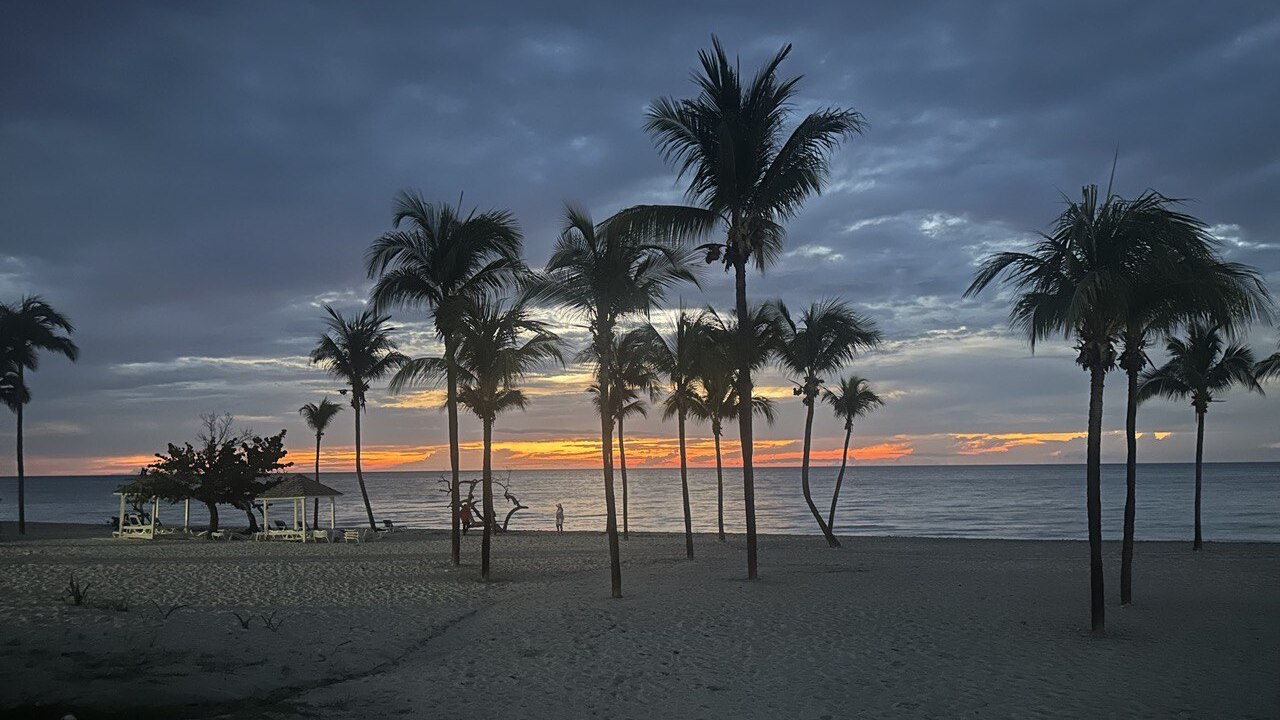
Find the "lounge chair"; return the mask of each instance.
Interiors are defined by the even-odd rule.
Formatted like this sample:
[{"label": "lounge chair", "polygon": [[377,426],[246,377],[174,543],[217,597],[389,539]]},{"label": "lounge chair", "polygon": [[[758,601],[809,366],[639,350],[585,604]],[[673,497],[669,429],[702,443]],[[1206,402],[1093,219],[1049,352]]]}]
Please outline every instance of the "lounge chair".
[{"label": "lounge chair", "polygon": [[353,542],[359,544],[362,540],[361,530],[356,529],[346,529],[342,531],[343,541],[348,543]]}]

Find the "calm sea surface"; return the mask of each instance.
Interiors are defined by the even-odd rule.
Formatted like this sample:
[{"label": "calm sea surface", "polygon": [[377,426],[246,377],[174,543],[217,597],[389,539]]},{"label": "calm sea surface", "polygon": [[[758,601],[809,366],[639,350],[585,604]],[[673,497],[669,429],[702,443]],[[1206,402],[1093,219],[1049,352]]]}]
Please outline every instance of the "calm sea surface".
[{"label": "calm sea surface", "polygon": [[[991,466],[858,466],[847,474],[837,515],[837,529],[841,534],[1024,539],[1080,539],[1086,536],[1084,468],[1065,465]],[[1205,465],[1203,519],[1208,540],[1280,541],[1280,463],[1232,463]],[[517,471],[510,475],[510,491],[531,509],[516,513],[511,529],[553,530],[555,502],[564,503],[567,529],[602,529],[604,522],[603,486],[599,470]],[[1187,464],[1152,464],[1139,467],[1137,537],[1148,540],[1182,540],[1191,537],[1194,466]],[[30,521],[104,523],[119,507],[111,492],[128,478],[101,476],[27,478],[27,517]],[[375,516],[413,528],[442,528],[448,525],[446,497],[438,472],[365,473]],[[678,532],[683,530],[678,470],[638,469],[629,472],[629,513],[631,530]],[[764,533],[817,533],[800,491],[798,468],[760,468],[756,480],[758,527]],[[694,530],[711,533],[716,527],[715,470],[696,469],[689,472]],[[1124,465],[1103,466],[1104,536],[1120,537],[1124,494]],[[321,480],[344,493],[337,504],[338,525],[359,526],[364,515],[354,473],[325,473]],[[726,528],[731,532],[743,531],[741,479],[737,470],[725,471]],[[826,515],[836,468],[815,468],[813,481],[815,502]],[[0,478],[0,521],[16,520],[16,478]],[[248,525],[242,513],[226,507],[221,512],[223,525]],[[161,511],[161,519],[172,525],[181,523],[181,506]],[[204,508],[192,504],[192,525],[206,523]],[[507,504],[498,497],[499,516],[505,515]],[[322,519],[327,525],[327,505],[322,506]]]}]

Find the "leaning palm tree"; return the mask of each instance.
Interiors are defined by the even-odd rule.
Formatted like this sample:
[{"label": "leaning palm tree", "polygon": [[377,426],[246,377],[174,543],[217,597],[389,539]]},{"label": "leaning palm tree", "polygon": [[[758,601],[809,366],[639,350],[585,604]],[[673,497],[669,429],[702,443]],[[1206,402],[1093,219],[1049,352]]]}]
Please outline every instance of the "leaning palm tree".
[{"label": "leaning palm tree", "polygon": [[1254,374],[1254,356],[1249,348],[1239,344],[1226,345],[1218,327],[1193,320],[1188,326],[1185,338],[1168,338],[1166,348],[1170,357],[1164,365],[1144,371],[1138,393],[1140,402],[1158,396],[1178,400],[1190,399],[1197,421],[1197,437],[1195,467],[1194,529],[1193,550],[1202,549],[1201,505],[1204,423],[1209,403],[1216,401],[1218,396],[1237,385],[1258,393],[1264,394]]},{"label": "leaning palm tree", "polygon": [[[612,350],[614,332],[620,321],[636,314],[649,312],[677,284],[694,281],[688,252],[673,244],[648,240],[615,224],[610,219],[597,227],[585,211],[568,206],[564,228],[542,275],[530,282],[531,298],[561,305],[586,320],[593,350],[596,380],[601,408],[610,408],[615,362]],[[613,419],[608,412],[601,412],[601,448],[606,507],[606,524],[611,564],[611,591],[614,598],[622,597],[620,554],[613,477]]]},{"label": "leaning palm tree", "polygon": [[[443,383],[445,387],[451,479],[451,548],[453,564],[460,565],[460,498],[456,342],[457,332],[466,304],[513,284],[526,270],[520,258],[522,237],[516,220],[507,210],[462,213],[446,204],[428,204],[418,193],[403,191],[395,199],[393,221],[396,229],[375,240],[365,255],[369,277],[377,279],[371,291],[371,302],[379,313],[393,306],[430,312],[437,335],[443,342]],[[435,359],[419,359],[405,365],[394,379],[393,391],[420,384],[424,378],[435,377],[432,371]]]},{"label": "leaning palm tree", "polygon": [[75,329],[67,317],[56,310],[39,296],[28,296],[15,305],[0,303],[0,400],[16,415],[16,458],[18,478],[18,532],[25,535],[25,478],[23,434],[24,406],[30,402],[31,394],[26,381],[26,372],[38,369],[40,351],[47,351],[63,355],[74,363],[78,359],[79,349],[69,336]]},{"label": "leaning palm tree", "polygon": [[690,414],[703,414],[697,389],[697,373],[708,341],[706,320],[703,314],[694,315],[681,308],[676,317],[672,333],[663,335],[650,323],[639,328],[643,334],[645,348],[641,353],[666,380],[668,393],[663,403],[663,420],[677,418],[678,446],[687,558],[692,559],[694,555],[692,524],[687,468],[686,422]]},{"label": "leaning palm tree", "polygon": [[[732,361],[722,347],[709,344],[699,362],[698,381],[700,392],[698,400],[689,411],[694,418],[709,423],[712,431],[715,453],[717,485],[717,516],[718,538],[719,542],[726,542],[724,519],[724,492],[721,441],[724,421],[730,421],[736,418],[739,411]],[[751,402],[752,412],[763,417],[771,426],[775,419],[774,404],[768,397],[756,395]]]},{"label": "leaning palm tree", "polygon": [[1124,332],[1134,291],[1153,270],[1152,262],[1184,254],[1194,256],[1193,248],[1184,245],[1185,235],[1148,232],[1149,211],[1153,201],[1145,195],[1132,202],[1108,192],[1101,199],[1096,185],[1084,186],[1080,201],[1069,201],[1049,232],[1029,252],[999,252],[984,260],[964,296],[974,296],[1003,275],[1007,285],[1019,293],[1010,312],[1010,325],[1026,334],[1034,351],[1036,343],[1059,335],[1074,340],[1077,352],[1076,363],[1090,373],[1090,388],[1087,436],[1086,482],[1091,592],[1091,627],[1096,633],[1106,630],[1102,557],[1100,477],[1102,406],[1106,373],[1117,366],[1116,342]]},{"label": "leaning palm tree", "polygon": [[[843,140],[863,132],[864,120],[857,111],[835,108],[820,109],[801,118],[788,133],[786,126],[793,116],[799,78],[780,78],[778,70],[792,47],[787,44],[748,79],[741,77],[737,62],[729,60],[718,38],[712,37],[712,50],[699,52],[701,70],[693,78],[700,94],[689,99],[660,98],[649,107],[645,126],[665,158],[676,167],[679,178],[689,177],[686,193],[690,206],[637,206],[619,213],[618,221],[656,237],[700,238],[721,230],[725,239],[703,246],[707,263],[720,260],[734,272],[736,311],[744,344],[750,329],[746,282],[747,265],[752,264],[761,271],[780,255],[784,233],[783,222],[797,215],[805,200],[820,192],[828,172],[829,157]],[[746,522],[748,579],[757,578],[757,548],[754,491],[752,413],[739,414]],[[739,397],[751,397],[752,374],[743,357],[735,378]]]},{"label": "leaning palm tree", "polygon": [[857,313],[843,301],[827,300],[812,304],[795,319],[780,300],[771,305],[779,323],[780,338],[778,354],[779,362],[787,372],[797,377],[794,394],[801,397],[806,410],[801,472],[801,482],[804,498],[820,529],[831,547],[841,547],[832,528],[824,519],[813,501],[809,480],[812,428],[816,402],[826,376],[836,372],[859,351],[879,347],[881,333],[872,320]]},{"label": "leaning palm tree", "polygon": [[515,385],[538,365],[553,361],[563,363],[559,339],[544,323],[531,319],[525,306],[519,300],[509,308],[499,301],[471,304],[457,330],[456,359],[462,380],[457,401],[482,421],[482,499],[483,527],[481,577],[487,582],[490,578],[491,539],[495,523],[492,478],[492,432],[497,416],[505,411],[526,408],[527,398]]},{"label": "leaning palm tree", "polygon": [[[306,424],[315,434],[316,444],[314,472],[317,483],[320,479],[320,463],[321,441],[325,431],[335,415],[342,410],[342,406],[329,400],[326,395],[319,404],[313,403],[307,403],[299,409],[299,413],[303,418]],[[318,510],[320,501],[316,497],[313,501],[313,527],[319,527]]]},{"label": "leaning palm tree", "polygon": [[366,398],[372,382],[379,380],[405,364],[409,359],[396,350],[397,346],[390,336],[393,329],[388,326],[389,317],[368,308],[358,315],[348,318],[344,317],[329,305],[325,305],[327,332],[322,334],[310,355],[310,362],[325,366],[331,376],[343,382],[348,386],[340,391],[344,395],[350,394],[350,403],[355,415],[355,465],[358,483],[371,529],[377,529],[362,472],[361,459],[361,415],[366,405]]},{"label": "leaning palm tree", "polygon": [[1149,362],[1146,351],[1152,338],[1167,334],[1191,319],[1203,317],[1228,328],[1266,315],[1269,297],[1261,278],[1253,268],[1222,261],[1216,253],[1217,242],[1202,222],[1173,208],[1173,201],[1149,191],[1133,202],[1132,214],[1140,220],[1146,234],[1163,236],[1166,240],[1150,249],[1159,255],[1147,258],[1146,269],[1129,294],[1121,337],[1122,346],[1118,363],[1127,376],[1126,429],[1126,498],[1124,512],[1120,583],[1121,605],[1132,603],[1132,569],[1135,540],[1137,453],[1137,419],[1139,375]]},{"label": "leaning palm tree", "polygon": [[851,375],[841,379],[837,391],[827,387],[823,392],[823,400],[832,406],[836,418],[843,420],[846,433],[843,445],[842,460],[833,493],[828,519],[828,526],[834,534],[837,505],[847,465],[851,436],[854,422],[857,418],[864,417],[886,402],[874,391],[867,379],[855,375]]}]

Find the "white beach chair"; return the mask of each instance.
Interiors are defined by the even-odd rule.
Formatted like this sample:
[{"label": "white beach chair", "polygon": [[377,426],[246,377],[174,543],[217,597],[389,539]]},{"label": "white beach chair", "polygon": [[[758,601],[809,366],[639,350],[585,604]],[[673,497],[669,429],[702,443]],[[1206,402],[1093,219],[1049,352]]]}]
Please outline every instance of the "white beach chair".
[{"label": "white beach chair", "polygon": [[358,544],[362,542],[362,535],[360,530],[356,529],[346,529],[342,531],[343,541],[348,543],[353,542]]}]

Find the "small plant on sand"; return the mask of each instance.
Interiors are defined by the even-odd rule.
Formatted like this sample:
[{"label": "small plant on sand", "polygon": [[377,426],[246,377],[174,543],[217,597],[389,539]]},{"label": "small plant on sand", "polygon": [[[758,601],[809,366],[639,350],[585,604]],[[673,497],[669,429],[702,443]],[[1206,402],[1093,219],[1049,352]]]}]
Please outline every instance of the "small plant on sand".
[{"label": "small plant on sand", "polygon": [[285,618],[277,618],[277,612],[273,612],[269,615],[263,615],[262,618],[267,628],[273,632],[277,632],[283,623]]},{"label": "small plant on sand", "polygon": [[233,612],[234,617],[236,618],[242,629],[248,629],[253,617],[252,615],[244,616],[237,612]]},{"label": "small plant on sand", "polygon": [[79,606],[83,605],[88,593],[91,583],[85,583],[82,585],[75,577],[74,572],[70,577],[68,585],[64,592],[64,598],[70,601],[72,605]]},{"label": "small plant on sand", "polygon": [[154,600],[149,601],[155,608],[162,620],[166,620],[177,611],[190,606],[187,604],[176,604],[168,606],[162,606]]}]

